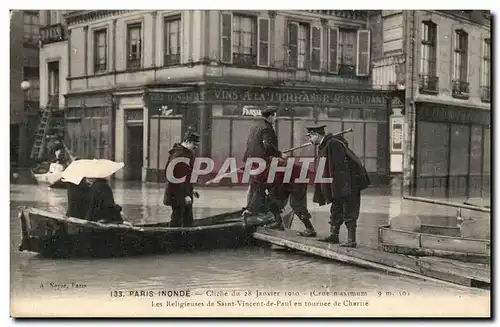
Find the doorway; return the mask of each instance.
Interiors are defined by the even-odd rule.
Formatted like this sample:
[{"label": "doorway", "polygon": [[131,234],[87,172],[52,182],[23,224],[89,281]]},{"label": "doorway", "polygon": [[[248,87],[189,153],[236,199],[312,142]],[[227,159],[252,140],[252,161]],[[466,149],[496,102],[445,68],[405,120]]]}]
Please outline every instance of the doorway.
[{"label": "doorway", "polygon": [[127,128],[126,156],[126,165],[128,166],[127,173],[127,180],[138,181],[142,180],[143,151],[143,125],[128,125]]}]

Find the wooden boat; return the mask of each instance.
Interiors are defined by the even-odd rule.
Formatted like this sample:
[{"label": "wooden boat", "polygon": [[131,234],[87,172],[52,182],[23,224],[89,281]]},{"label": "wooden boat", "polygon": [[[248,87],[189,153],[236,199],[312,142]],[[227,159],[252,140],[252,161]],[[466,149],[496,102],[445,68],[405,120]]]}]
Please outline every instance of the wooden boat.
[{"label": "wooden boat", "polygon": [[491,259],[490,256],[490,241],[485,239],[478,239],[461,237],[460,227],[451,227],[428,225],[421,225],[420,231],[416,232],[394,229],[387,225],[379,226],[378,237],[378,242],[381,249],[387,252],[418,256],[434,256],[463,261],[489,264]]},{"label": "wooden boat", "polygon": [[271,213],[247,217],[245,220],[241,216],[242,211],[231,212],[196,220],[193,227],[168,227],[168,223],[142,224],[137,225],[113,224],[94,222],[53,213],[31,207],[27,207],[20,210],[19,215],[22,231],[22,240],[19,250],[34,252],[46,257],[76,257],[80,256],[99,257],[138,255],[152,253],[162,253],[177,250],[186,250],[243,246],[253,242],[252,234],[258,226],[262,226],[275,222],[274,217]]}]

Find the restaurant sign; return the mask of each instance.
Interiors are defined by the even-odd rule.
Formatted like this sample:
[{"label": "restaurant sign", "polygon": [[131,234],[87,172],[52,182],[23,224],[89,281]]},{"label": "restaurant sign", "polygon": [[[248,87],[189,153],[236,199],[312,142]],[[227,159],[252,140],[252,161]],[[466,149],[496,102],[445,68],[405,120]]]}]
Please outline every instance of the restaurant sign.
[{"label": "restaurant sign", "polygon": [[152,104],[163,104],[171,102],[196,103],[205,102],[232,103],[243,102],[257,104],[263,104],[276,103],[274,104],[311,105],[340,106],[362,106],[387,107],[386,97],[384,95],[371,93],[359,93],[332,91],[314,90],[295,90],[274,88],[246,87],[221,87],[219,88],[211,88],[204,90],[197,89],[173,91],[152,91],[148,92],[149,102]]},{"label": "restaurant sign", "polygon": [[358,105],[381,106],[386,106],[386,101],[385,97],[381,95],[365,94],[355,94],[309,90],[282,90],[278,89],[272,90],[227,90],[219,89],[208,93],[207,97],[216,101],[223,102],[235,102],[242,101],[256,103],[287,103],[291,104],[320,105],[329,105],[352,106]]}]

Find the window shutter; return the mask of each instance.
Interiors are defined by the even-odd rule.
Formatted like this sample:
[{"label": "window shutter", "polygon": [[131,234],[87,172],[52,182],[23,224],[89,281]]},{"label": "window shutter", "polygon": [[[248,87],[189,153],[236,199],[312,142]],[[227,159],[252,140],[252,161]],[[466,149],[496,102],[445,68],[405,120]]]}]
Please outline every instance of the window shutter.
[{"label": "window shutter", "polygon": [[270,48],[269,42],[270,30],[270,24],[269,19],[265,18],[259,18],[258,23],[258,39],[259,37],[257,60],[259,66],[269,66]]},{"label": "window shutter", "polygon": [[288,64],[293,67],[297,67],[298,53],[298,24],[296,23],[289,23],[288,28],[288,52],[289,50],[288,57]]},{"label": "window shutter", "polygon": [[338,52],[337,50],[339,42],[338,37],[339,39],[339,34],[338,29],[334,28],[330,28],[328,31],[329,36],[328,57],[328,71],[332,73],[338,73]]},{"label": "window shutter", "polygon": [[358,30],[357,35],[357,48],[358,50],[356,64],[356,76],[369,76],[370,72],[370,49],[371,45],[370,38],[370,30]]},{"label": "window shutter", "polygon": [[232,63],[232,14],[223,13],[221,16],[221,32],[222,30],[221,37],[221,61],[227,63]]},{"label": "window shutter", "polygon": [[322,70],[321,69],[321,40],[322,42],[321,28],[316,26],[312,26],[311,28],[310,43],[310,54],[311,62],[310,69],[316,71]]}]

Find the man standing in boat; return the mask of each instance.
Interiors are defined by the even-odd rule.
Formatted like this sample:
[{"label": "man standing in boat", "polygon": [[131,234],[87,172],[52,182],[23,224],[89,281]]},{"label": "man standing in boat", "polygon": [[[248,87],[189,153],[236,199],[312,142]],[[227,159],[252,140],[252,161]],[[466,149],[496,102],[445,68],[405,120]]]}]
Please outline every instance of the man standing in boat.
[{"label": "man standing in boat", "polygon": [[[174,144],[173,148],[169,151],[169,155],[165,168],[166,181],[163,204],[172,207],[170,227],[189,227],[193,225],[193,197],[195,194],[191,181],[191,177],[195,158],[195,151],[199,145],[200,139],[200,134],[193,132],[188,132],[184,138],[183,142]],[[175,158],[176,162],[169,166]],[[175,179],[183,179],[180,183]]]},{"label": "man standing in boat", "polygon": [[361,198],[360,191],[368,187],[370,182],[365,168],[359,159],[348,146],[348,142],[341,136],[335,136],[330,133],[325,132],[326,125],[306,127],[311,143],[319,145],[318,152],[319,159],[326,158],[326,162],[324,166],[324,172],[315,172],[324,178],[332,178],[332,182],[318,183],[315,184],[313,202],[318,203],[320,206],[331,203],[330,214],[330,223],[331,227],[329,236],[320,240],[335,244],[339,244],[339,230],[344,222],[348,232],[348,242],[339,245],[345,247],[356,247],[356,234],[357,222],[360,211],[360,202]]},{"label": "man standing in boat", "polygon": [[[266,190],[270,188],[267,182],[267,175],[270,162],[272,157],[280,157],[286,160],[289,156],[281,153],[278,148],[278,139],[275,131],[273,125],[276,119],[276,109],[272,108],[264,108],[261,112],[262,118],[255,121],[250,130],[247,142],[246,150],[243,159],[244,163],[249,158],[260,158],[266,160],[266,169],[258,175],[250,176],[250,188],[246,208],[244,215],[254,214],[260,212],[267,212],[266,203]],[[282,228],[281,216],[278,215],[276,224],[270,228]],[[255,166],[251,168],[257,168]]]}]

